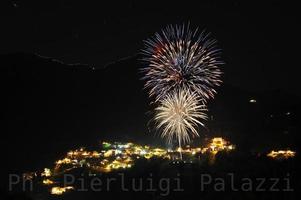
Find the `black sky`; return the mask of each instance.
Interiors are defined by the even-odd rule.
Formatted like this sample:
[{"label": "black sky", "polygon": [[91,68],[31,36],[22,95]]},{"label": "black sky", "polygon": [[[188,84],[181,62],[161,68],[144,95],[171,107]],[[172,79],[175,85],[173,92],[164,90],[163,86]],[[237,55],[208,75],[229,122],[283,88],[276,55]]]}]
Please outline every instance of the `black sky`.
[{"label": "black sky", "polygon": [[291,5],[284,1],[258,2],[243,3],[238,1],[229,1],[222,3],[216,3],[219,1],[139,1],[135,0],[115,1],[98,1],[94,2],[65,0],[37,1],[26,1],[12,0],[1,6],[1,42],[0,53],[27,52],[56,58],[67,63],[85,63],[97,67],[101,67],[108,63],[124,57],[135,55],[143,45],[142,41],[168,24],[177,24],[190,21],[192,27],[206,28],[218,40],[226,62],[225,69],[224,81],[233,85],[252,90],[260,90],[281,89],[291,93],[300,95],[297,82],[298,76],[297,70],[298,66],[297,53],[299,45],[297,41],[298,35],[296,31],[299,25],[297,18],[297,5]]},{"label": "black sky", "polygon": [[[0,0],[0,64],[1,98],[6,101],[0,105],[5,125],[0,127],[2,137],[0,141],[1,152],[8,152],[4,157],[8,171],[18,170],[22,172],[44,166],[63,155],[67,150],[93,144],[98,145],[99,139],[123,140],[127,141],[133,139],[147,143],[159,143],[160,139],[154,136],[156,131],[148,124],[152,116],[152,107],[137,70],[141,66],[137,54],[143,46],[143,40],[149,38],[157,31],[169,24],[180,24],[190,22],[191,26],[210,31],[223,51],[223,58],[226,63],[223,67],[223,85],[217,89],[219,94],[209,104],[209,115],[214,117],[206,123],[207,129],[200,129],[201,137],[216,135],[230,137],[230,141],[249,150],[254,147],[278,144],[299,146],[300,142],[299,126],[300,107],[296,106],[300,100],[295,96],[286,93],[301,95],[299,88],[298,59],[299,47],[297,30],[299,25],[297,18],[297,6],[284,1],[263,3],[253,1],[249,3],[238,3],[232,0],[222,3],[215,1],[182,1],[182,2],[158,0],[148,1],[129,0],[117,1],[98,1],[94,3],[86,1],[63,0],[23,1],[19,0],[9,1]],[[34,54],[55,58],[65,63],[82,63],[87,65],[66,65]],[[249,98],[257,98],[258,104],[249,104]],[[86,66],[91,65],[97,70]],[[288,111],[293,114],[287,116]]]}]

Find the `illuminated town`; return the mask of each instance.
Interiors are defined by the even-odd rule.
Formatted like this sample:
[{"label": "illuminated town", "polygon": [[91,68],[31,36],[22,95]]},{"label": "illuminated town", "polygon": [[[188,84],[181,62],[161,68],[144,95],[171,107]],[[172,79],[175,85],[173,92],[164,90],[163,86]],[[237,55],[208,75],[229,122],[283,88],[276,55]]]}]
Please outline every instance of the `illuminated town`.
[{"label": "illuminated town", "polygon": [[289,150],[280,150],[276,151],[272,150],[271,152],[266,155],[269,157],[275,159],[281,160],[291,158],[295,156],[296,152]]},{"label": "illuminated town", "polygon": [[[80,168],[84,168],[88,170],[90,174],[94,175],[104,173],[109,173],[115,171],[125,170],[133,167],[138,159],[142,159],[151,160],[155,158],[166,160],[173,164],[186,163],[192,163],[196,162],[205,154],[209,155],[209,163],[215,163],[215,155],[219,152],[227,152],[235,150],[235,146],[228,141],[220,137],[212,138],[209,143],[203,147],[191,147],[188,145],[184,148],[178,148],[174,150],[168,149],[157,148],[146,145],[144,146],[132,143],[124,143],[116,142],[112,143],[106,142],[101,142],[101,146],[99,151],[89,151],[84,148],[81,148],[73,151],[69,151],[64,158],[57,160],[52,168],[46,168],[40,173],[36,172],[26,173],[23,175],[28,179],[33,179],[36,177],[41,177],[41,184],[47,186],[51,195],[61,195],[66,192],[74,190],[74,186],[69,185],[67,186],[61,187],[57,177],[58,177],[74,169]],[[288,150],[284,151],[272,151],[266,155],[273,159],[287,159],[295,156],[295,152]],[[181,160],[180,153],[183,155]]]}]

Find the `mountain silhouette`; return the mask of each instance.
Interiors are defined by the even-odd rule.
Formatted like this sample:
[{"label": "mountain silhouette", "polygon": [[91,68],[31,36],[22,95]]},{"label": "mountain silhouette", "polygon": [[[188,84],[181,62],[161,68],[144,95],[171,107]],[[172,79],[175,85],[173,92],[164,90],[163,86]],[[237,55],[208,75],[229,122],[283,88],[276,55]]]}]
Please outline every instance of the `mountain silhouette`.
[{"label": "mountain silhouette", "polygon": [[[54,160],[64,155],[67,150],[83,146],[98,145],[100,140],[111,140],[132,141],[155,144],[165,144],[155,135],[156,131],[150,122],[154,106],[143,88],[143,83],[139,69],[142,65],[139,55],[118,61],[103,67],[97,67],[81,64],[67,64],[54,59],[26,53],[0,55],[1,69],[1,90],[4,101],[1,105],[4,115],[2,130],[1,149],[5,152],[6,166],[9,172],[33,170],[52,164]],[[200,128],[201,139],[205,137],[222,136],[228,138],[243,149],[250,151],[255,149],[266,150],[277,146],[297,148],[300,140],[297,134],[300,111],[300,99],[293,95],[287,94],[281,91],[267,91],[263,92],[249,91],[232,86],[228,83],[224,83],[221,87],[217,89],[218,93],[215,98],[209,101],[209,119],[206,128]],[[250,99],[255,99],[257,103],[250,103]]]}]

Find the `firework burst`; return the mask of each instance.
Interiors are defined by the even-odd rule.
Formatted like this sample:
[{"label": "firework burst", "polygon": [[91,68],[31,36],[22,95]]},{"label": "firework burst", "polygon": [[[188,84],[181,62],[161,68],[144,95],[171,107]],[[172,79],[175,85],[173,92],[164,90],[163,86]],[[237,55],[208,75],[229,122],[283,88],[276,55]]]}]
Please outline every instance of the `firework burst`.
[{"label": "firework burst", "polygon": [[180,148],[182,143],[183,144],[190,142],[191,137],[199,136],[197,129],[197,126],[200,125],[205,126],[201,121],[207,119],[207,115],[203,112],[207,111],[206,107],[203,101],[200,101],[199,96],[195,93],[193,93],[188,90],[176,90],[171,93],[166,95],[164,99],[160,100],[160,105],[155,109],[156,113],[154,118],[157,123],[157,129],[162,129],[161,137],[166,139],[168,143],[172,143],[174,139],[178,141]]},{"label": "firework burst", "polygon": [[190,90],[197,93],[201,98],[208,99],[213,98],[216,92],[214,88],[215,86],[219,86],[221,82],[220,78],[222,73],[218,67],[223,63],[220,58],[220,49],[217,48],[216,43],[217,41],[209,38],[209,33],[202,32],[199,34],[198,29],[191,31],[188,26],[171,26],[171,25],[162,30],[161,34],[156,33],[155,36],[145,41],[145,49],[141,50],[144,56],[143,60],[147,63],[147,67],[141,68],[144,75],[143,79],[146,80],[145,86],[149,91],[149,97],[155,97],[156,101],[161,99],[170,92],[174,90],[178,90],[182,88]]}]

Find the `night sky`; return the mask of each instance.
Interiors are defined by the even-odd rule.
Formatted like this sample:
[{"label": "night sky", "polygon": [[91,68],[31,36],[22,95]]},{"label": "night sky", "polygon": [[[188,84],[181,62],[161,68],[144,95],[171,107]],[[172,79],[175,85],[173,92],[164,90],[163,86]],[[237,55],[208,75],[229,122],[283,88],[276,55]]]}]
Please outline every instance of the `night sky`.
[{"label": "night sky", "polygon": [[[139,53],[143,46],[143,41],[168,24],[181,24],[190,22],[192,28],[207,29],[218,41],[218,45],[222,50],[222,57],[226,64],[222,66],[224,84],[219,88],[215,99],[209,102],[209,113],[208,128],[201,129],[201,137],[218,135],[230,138],[231,142],[248,150],[259,147],[264,148],[277,144],[286,147],[297,146],[301,143],[299,124],[297,119],[300,112],[299,65],[299,36],[297,30],[300,24],[297,16],[298,6],[282,1],[240,3],[232,0],[221,3],[217,1],[173,1],[157,0],[147,1],[133,0],[92,2],[88,1],[60,0],[23,1],[19,0],[0,1],[0,64],[5,73],[0,73],[1,94],[6,102],[0,105],[4,115],[4,126],[0,127],[2,136],[0,146],[5,153],[3,160],[7,161],[6,168],[10,171],[22,171],[40,168],[60,157],[68,150],[81,146],[98,145],[100,140],[104,138],[129,140],[133,138],[146,143],[155,143],[160,140],[148,124],[152,116],[150,112],[153,108],[145,90],[138,69],[143,65],[139,61]],[[250,104],[250,98],[258,98],[257,104]]]},{"label": "night sky", "polygon": [[13,0],[1,2],[1,21],[0,54],[19,52],[35,53],[43,56],[52,57],[67,63],[82,63],[97,67],[102,67],[111,62],[136,55],[142,47],[142,41],[169,24],[180,24],[190,22],[193,27],[198,27],[212,32],[212,36],[218,39],[226,64],[224,68],[224,82],[246,89],[258,91],[274,89],[280,89],[300,96],[297,82],[298,78],[297,67],[298,69],[297,55],[299,47],[297,29],[299,25],[297,18],[297,5],[288,4],[283,1],[257,2],[243,3],[239,1],[229,1],[222,3],[216,3],[219,1],[187,1],[183,2],[167,1],[134,1],[136,0],[91,2],[67,0],[35,1],[24,1]]}]

